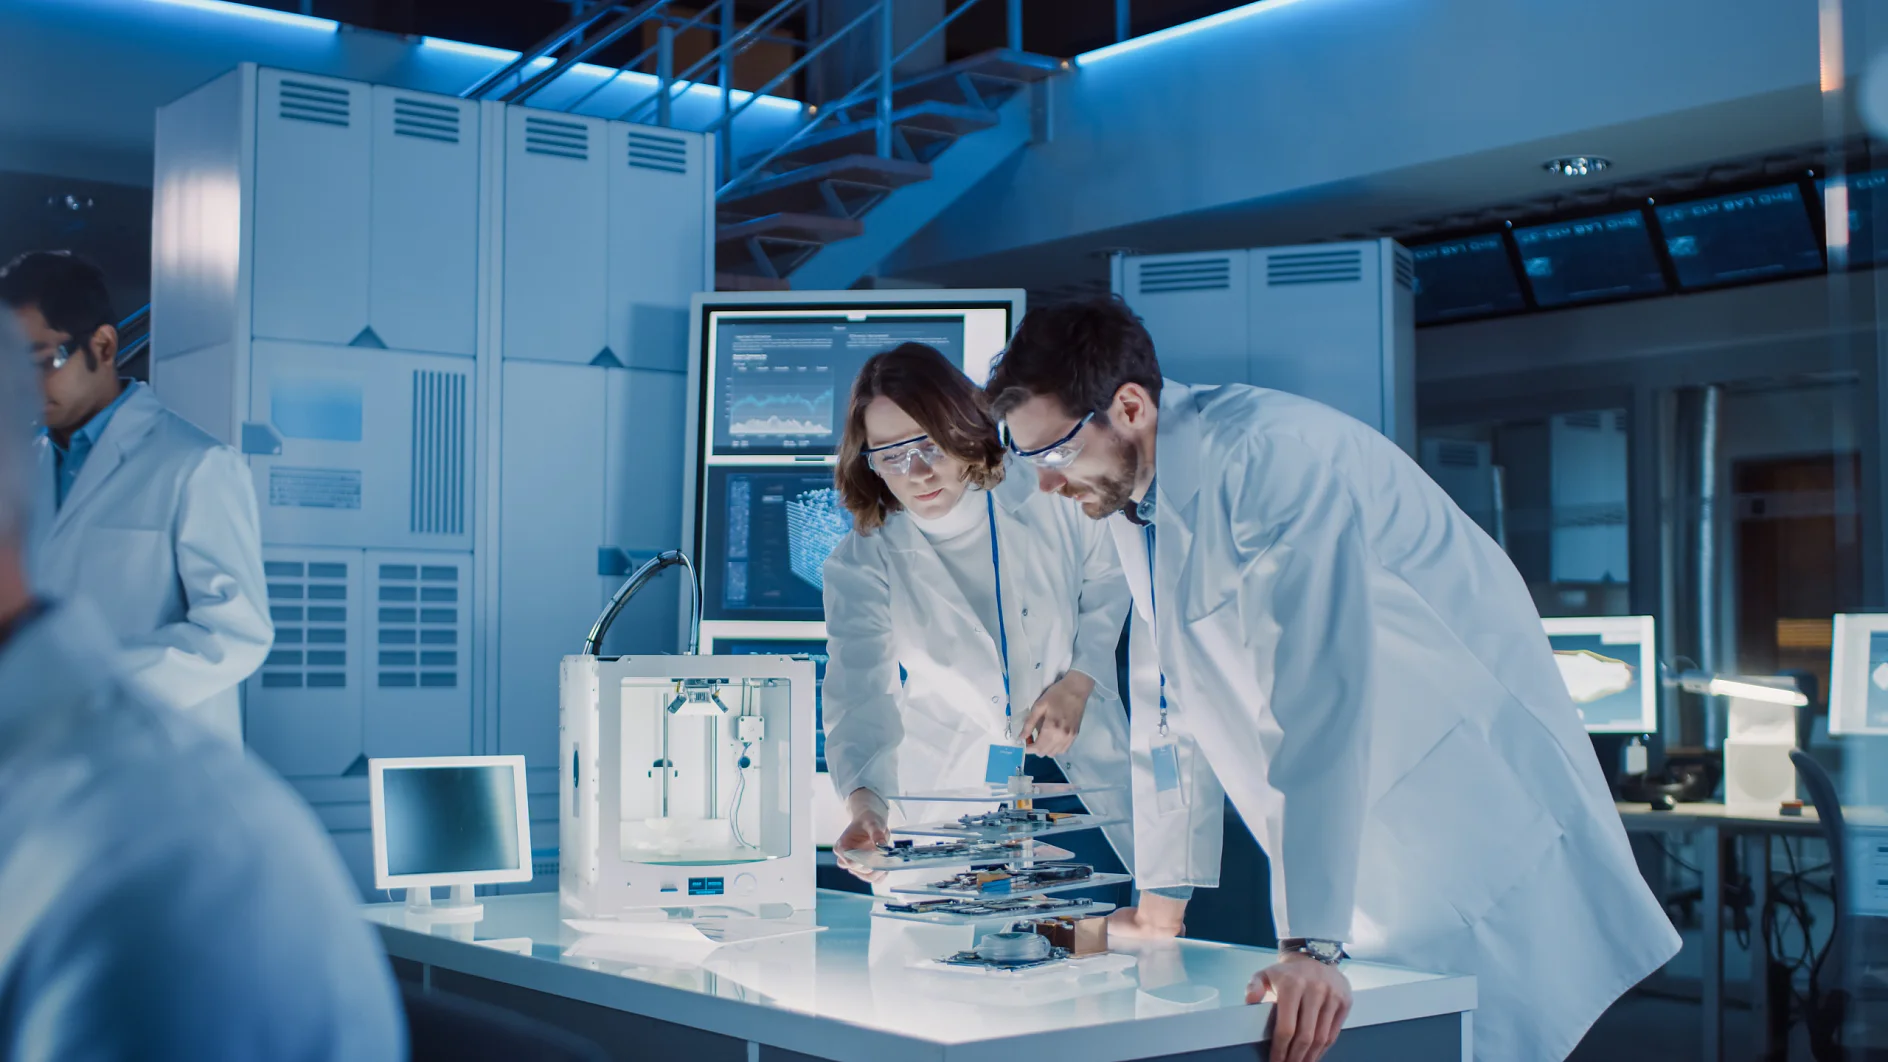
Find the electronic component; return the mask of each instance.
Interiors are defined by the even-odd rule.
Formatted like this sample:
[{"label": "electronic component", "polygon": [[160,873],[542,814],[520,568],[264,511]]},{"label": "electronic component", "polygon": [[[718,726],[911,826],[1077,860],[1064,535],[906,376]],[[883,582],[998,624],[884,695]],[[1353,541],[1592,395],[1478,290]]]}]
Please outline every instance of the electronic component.
[{"label": "electronic component", "polygon": [[1066,950],[1073,957],[1083,957],[1108,952],[1107,919],[1100,917],[1078,918],[1067,915],[1053,918],[1015,923],[1011,929],[1026,929],[1043,937],[1055,948]]},{"label": "electronic component", "polygon": [[931,884],[933,890],[981,896],[1007,895],[1035,891],[1043,887],[1064,886],[1088,880],[1095,875],[1090,865],[1071,863],[1046,863],[1024,868],[1014,868],[1005,866],[981,867],[959,873]]},{"label": "electronic component", "polygon": [[902,839],[872,850],[840,852],[847,860],[871,870],[899,870],[929,867],[947,867],[1007,864],[1034,859],[1053,861],[1071,859],[1074,853],[1044,843],[1021,840],[957,841],[914,846],[912,841]]},{"label": "electronic component", "polygon": [[894,831],[899,834],[956,837],[975,837],[985,840],[1021,839],[1111,824],[1115,821],[1088,814],[1049,811],[1024,807],[1003,807],[994,811],[964,815],[952,820],[902,827]]},{"label": "electronic component", "polygon": [[879,911],[894,914],[929,914],[984,918],[1011,915],[1019,917],[1059,915],[1068,913],[1101,914],[1113,910],[1113,905],[1084,898],[1067,899],[1044,896],[1023,896],[981,899],[945,898],[911,900],[906,902],[884,904]]},{"label": "electronic component", "polygon": [[956,953],[938,961],[946,965],[979,967],[998,970],[1023,970],[1064,961],[1071,957],[1070,950],[1053,946],[1048,938],[1030,930],[1012,930],[989,934],[979,941],[975,949]]}]

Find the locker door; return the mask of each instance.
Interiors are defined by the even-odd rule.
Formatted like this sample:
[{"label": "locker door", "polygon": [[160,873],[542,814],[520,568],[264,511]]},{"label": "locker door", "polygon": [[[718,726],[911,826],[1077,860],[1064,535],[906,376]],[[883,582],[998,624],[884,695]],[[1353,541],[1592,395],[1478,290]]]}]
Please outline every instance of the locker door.
[{"label": "locker door", "polygon": [[1154,341],[1164,375],[1191,384],[1247,383],[1247,251],[1128,258],[1125,273],[1128,290],[1121,293],[1143,319]]},{"label": "locker door", "polygon": [[504,396],[501,424],[498,635],[499,671],[499,753],[525,755],[530,769],[556,770],[559,661],[577,652],[599,609],[598,550],[604,543],[604,370],[512,361],[503,366]]},{"label": "locker door", "polygon": [[369,324],[377,339],[391,349],[467,355],[475,354],[478,243],[479,128],[476,103],[379,86],[373,88],[373,146]]},{"label": "locker door", "polygon": [[251,455],[265,541],[384,548],[471,548],[473,364],[463,358],[258,341],[254,346],[249,419],[243,429],[243,449]]},{"label": "locker door", "polygon": [[588,364],[604,356],[607,347],[608,181],[605,121],[514,107],[508,110],[504,201],[503,310],[503,357]]},{"label": "locker door", "polygon": [[288,778],[336,778],[348,771],[363,752],[362,648],[363,612],[361,553],[353,550],[268,547],[263,551],[271,613],[275,626],[275,644],[263,667],[245,683],[246,742],[279,773]]},{"label": "locker door", "polygon": [[632,368],[687,371],[688,306],[692,295],[703,287],[706,234],[707,184],[703,168],[707,163],[703,135],[612,122],[609,128],[610,213],[609,218],[609,342],[623,364]]},{"label": "locker door", "polygon": [[372,610],[366,624],[372,635],[365,665],[365,746],[369,757],[469,755],[471,751],[470,615],[471,554],[369,550],[365,555],[364,580]]},{"label": "locker door", "polygon": [[353,343],[368,326],[371,136],[369,85],[267,69],[260,72],[256,138],[252,330],[258,336],[335,344]]},{"label": "locker door", "polygon": [[[664,550],[686,547],[681,538],[686,376],[678,373],[629,370],[608,371],[605,456],[606,542],[638,562]],[[623,611],[605,644],[605,651],[616,655],[675,652],[683,577],[678,571],[663,574]],[[621,575],[603,578],[605,603],[622,582]]]}]

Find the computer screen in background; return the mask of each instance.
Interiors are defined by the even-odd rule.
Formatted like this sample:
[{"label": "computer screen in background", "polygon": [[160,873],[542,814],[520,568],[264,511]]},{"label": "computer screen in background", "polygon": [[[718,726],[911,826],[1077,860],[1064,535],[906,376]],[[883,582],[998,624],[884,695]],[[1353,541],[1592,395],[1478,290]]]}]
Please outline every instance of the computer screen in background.
[{"label": "computer screen in background", "polygon": [[1657,207],[1655,213],[1681,288],[1692,289],[1815,272],[1823,268],[1822,255],[1801,190],[1793,183]]},{"label": "computer screen in background", "polygon": [[1583,725],[1591,733],[1648,734],[1658,731],[1658,673],[1654,619],[1647,616],[1543,618],[1542,622],[1563,678],[1581,714]]},{"label": "computer screen in background", "polygon": [[1662,293],[1668,288],[1642,212],[1635,210],[1597,217],[1514,229],[1513,235],[1522,258],[1523,271],[1538,306],[1548,308],[1604,299]]}]

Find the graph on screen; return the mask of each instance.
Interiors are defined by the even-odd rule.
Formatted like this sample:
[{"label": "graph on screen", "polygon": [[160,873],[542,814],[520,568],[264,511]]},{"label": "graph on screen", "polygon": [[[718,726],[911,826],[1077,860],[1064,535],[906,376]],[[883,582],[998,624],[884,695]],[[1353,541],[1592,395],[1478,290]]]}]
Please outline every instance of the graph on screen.
[{"label": "graph on screen", "polygon": [[827,436],[832,434],[834,421],[834,389],[831,370],[784,373],[734,373],[730,378],[728,392],[728,431],[734,437],[778,436],[783,437]]}]

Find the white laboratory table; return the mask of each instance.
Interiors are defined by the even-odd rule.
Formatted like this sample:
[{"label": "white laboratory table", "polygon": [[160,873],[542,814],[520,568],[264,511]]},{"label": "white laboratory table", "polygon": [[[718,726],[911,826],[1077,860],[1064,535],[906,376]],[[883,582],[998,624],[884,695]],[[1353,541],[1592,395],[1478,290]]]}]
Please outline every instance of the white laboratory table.
[{"label": "white laboratory table", "polygon": [[[870,897],[821,890],[816,916],[825,931],[711,948],[625,943],[621,938],[585,937],[561,923],[556,893],[486,897],[483,920],[469,925],[411,923],[400,903],[366,906],[402,978],[525,1013],[594,1039],[618,1060],[688,1058],[705,1062],[795,1062],[799,1060],[961,1062],[1051,1058],[1252,1062],[1254,1044],[1263,1041],[1271,1007],[1243,1004],[1246,981],[1275,957],[1271,951],[1194,940],[1114,943],[1137,961],[1130,969],[1072,979],[1006,980],[917,968],[912,963],[968,946],[968,931],[869,916]],[[1441,975],[1349,962],[1354,1008],[1329,1062],[1393,1058],[1408,1062],[1468,1062],[1476,988],[1473,977]]]}]

